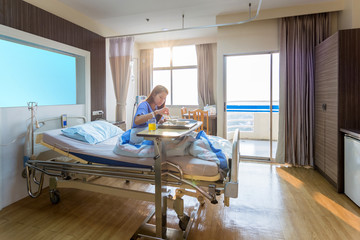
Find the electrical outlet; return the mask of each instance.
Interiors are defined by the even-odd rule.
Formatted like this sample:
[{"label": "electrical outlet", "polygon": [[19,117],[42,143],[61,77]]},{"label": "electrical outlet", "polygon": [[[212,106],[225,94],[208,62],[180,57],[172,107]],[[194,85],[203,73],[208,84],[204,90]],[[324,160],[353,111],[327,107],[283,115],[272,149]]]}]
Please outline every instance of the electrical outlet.
[{"label": "electrical outlet", "polygon": [[103,115],[104,112],[101,110],[96,110],[98,111],[94,111],[93,110],[92,115],[95,116]]}]

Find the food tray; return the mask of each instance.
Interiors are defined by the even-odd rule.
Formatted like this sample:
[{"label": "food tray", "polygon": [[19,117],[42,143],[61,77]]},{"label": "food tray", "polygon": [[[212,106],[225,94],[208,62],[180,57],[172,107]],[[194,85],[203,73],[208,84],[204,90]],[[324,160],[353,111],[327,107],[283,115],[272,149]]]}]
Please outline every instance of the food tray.
[{"label": "food tray", "polygon": [[193,127],[193,126],[197,124],[197,122],[196,120],[188,119],[178,119],[177,123],[176,124],[169,122],[164,122],[163,124],[159,124],[158,127],[158,128],[165,129],[189,129]]}]

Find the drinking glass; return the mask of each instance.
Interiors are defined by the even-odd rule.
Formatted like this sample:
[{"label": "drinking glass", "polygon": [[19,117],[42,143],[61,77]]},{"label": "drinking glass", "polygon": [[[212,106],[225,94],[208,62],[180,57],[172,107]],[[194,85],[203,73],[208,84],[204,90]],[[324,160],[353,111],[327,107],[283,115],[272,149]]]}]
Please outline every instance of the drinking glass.
[{"label": "drinking glass", "polygon": [[155,131],[156,129],[156,120],[157,119],[153,118],[149,120],[148,121],[148,130],[151,131]]}]

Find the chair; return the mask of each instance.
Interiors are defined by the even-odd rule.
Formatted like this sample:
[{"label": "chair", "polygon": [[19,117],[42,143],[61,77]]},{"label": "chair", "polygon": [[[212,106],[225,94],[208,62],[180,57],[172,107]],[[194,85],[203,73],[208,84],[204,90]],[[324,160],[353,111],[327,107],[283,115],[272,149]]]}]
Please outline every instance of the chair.
[{"label": "chair", "polygon": [[204,130],[204,124],[205,124],[204,120],[206,119],[206,134],[209,134],[209,116],[208,111],[205,111],[200,109],[196,109],[192,111],[189,111],[189,119],[191,116],[194,120],[203,122],[203,124],[195,131],[199,131]]},{"label": "chair", "polygon": [[185,114],[187,113],[187,108],[186,107],[182,107],[181,110],[181,115],[182,119],[185,119],[186,118]]}]

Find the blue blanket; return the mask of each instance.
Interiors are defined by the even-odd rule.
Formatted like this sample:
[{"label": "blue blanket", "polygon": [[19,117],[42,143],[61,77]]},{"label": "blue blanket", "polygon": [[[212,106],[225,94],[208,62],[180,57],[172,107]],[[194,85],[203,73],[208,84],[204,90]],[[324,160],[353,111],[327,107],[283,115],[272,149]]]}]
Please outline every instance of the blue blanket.
[{"label": "blue blanket", "polygon": [[[187,135],[182,137],[177,138],[173,141],[165,142],[165,148],[167,152],[167,157],[177,156],[181,156],[190,155],[203,160],[212,161],[216,162],[221,169],[226,170],[228,169],[227,158],[223,152],[220,148],[215,148],[213,142],[217,140],[219,137],[208,136],[204,131],[200,131],[195,137],[191,135]],[[154,145],[152,141],[147,140],[143,140],[135,144],[130,141],[131,135],[131,129],[124,133],[120,136],[116,145],[113,151],[116,154],[129,157],[155,157]]]}]

